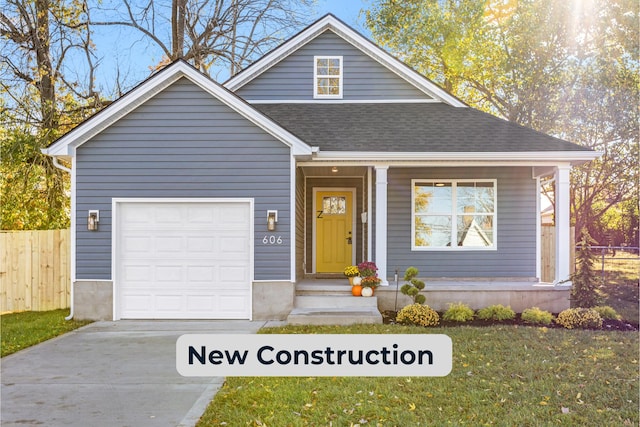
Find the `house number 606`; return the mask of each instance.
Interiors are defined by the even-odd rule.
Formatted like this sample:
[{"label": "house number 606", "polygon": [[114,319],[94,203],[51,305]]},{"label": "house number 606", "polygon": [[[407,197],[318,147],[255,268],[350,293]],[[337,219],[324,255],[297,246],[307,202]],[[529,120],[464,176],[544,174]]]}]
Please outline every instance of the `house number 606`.
[{"label": "house number 606", "polygon": [[281,236],[276,236],[270,235],[272,236],[264,236],[263,240],[263,244],[266,245],[268,244],[273,245],[278,244],[278,245],[282,244],[283,241]]}]

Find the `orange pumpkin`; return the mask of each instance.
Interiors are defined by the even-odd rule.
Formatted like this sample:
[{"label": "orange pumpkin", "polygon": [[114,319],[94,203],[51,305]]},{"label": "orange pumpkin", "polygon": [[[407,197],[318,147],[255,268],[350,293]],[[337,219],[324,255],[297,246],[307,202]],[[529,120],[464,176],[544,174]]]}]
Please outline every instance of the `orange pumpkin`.
[{"label": "orange pumpkin", "polygon": [[352,285],[352,295],[355,296],[361,296],[362,286],[358,285],[354,285],[353,287]]}]

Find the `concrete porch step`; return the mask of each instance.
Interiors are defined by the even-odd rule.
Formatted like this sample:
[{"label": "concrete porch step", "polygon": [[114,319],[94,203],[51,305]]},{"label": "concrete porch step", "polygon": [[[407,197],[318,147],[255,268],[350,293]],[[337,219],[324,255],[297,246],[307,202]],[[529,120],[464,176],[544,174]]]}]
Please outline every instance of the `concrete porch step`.
[{"label": "concrete porch step", "polygon": [[[311,307],[301,308],[295,307],[288,316],[287,323],[293,325],[340,325],[363,324],[382,324],[382,316],[376,307]],[[374,299],[372,298],[359,298],[362,299]]]},{"label": "concrete porch step", "polygon": [[377,297],[357,297],[350,294],[338,295],[328,294],[298,295],[295,297],[294,304],[294,308],[315,308],[319,307],[342,308],[354,308],[365,307],[377,309]]},{"label": "concrete porch step", "polygon": [[351,294],[351,287],[344,277],[333,281],[329,279],[304,281],[296,285],[296,294],[294,302],[294,307],[287,319],[288,324],[332,325],[367,324],[382,324],[382,317],[378,309],[378,301],[376,297],[356,297]]}]

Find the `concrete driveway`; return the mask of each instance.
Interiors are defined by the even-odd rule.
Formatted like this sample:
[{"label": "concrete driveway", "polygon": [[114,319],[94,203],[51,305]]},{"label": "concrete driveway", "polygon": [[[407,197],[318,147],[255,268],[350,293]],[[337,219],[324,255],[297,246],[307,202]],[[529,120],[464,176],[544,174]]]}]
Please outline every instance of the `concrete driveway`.
[{"label": "concrete driveway", "polygon": [[115,426],[119,427],[172,426],[193,426],[223,382],[223,378],[181,377],[176,370],[175,344],[178,337],[186,333],[254,333],[266,323],[237,320],[226,321],[126,321],[94,323],[57,338],[1,359],[1,406],[0,418],[2,426],[28,425],[57,426]]}]

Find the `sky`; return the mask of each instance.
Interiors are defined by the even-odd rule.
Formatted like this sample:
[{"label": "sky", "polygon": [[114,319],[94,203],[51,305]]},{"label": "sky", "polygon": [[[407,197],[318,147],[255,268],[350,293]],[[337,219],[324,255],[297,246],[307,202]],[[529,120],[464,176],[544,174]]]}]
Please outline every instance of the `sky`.
[{"label": "sky", "polygon": [[[112,27],[93,27],[93,35],[99,62],[99,66],[96,78],[98,89],[108,96],[113,88],[119,69],[121,80],[126,81],[125,91],[138,84],[150,75],[149,66],[159,63],[163,57],[160,51],[152,49],[150,44],[138,33]],[[360,11],[366,9],[371,5],[371,0],[317,0],[313,21],[330,12],[368,38],[370,34],[364,26],[364,18]],[[213,78],[221,82],[227,79],[225,75],[212,75]]]}]

